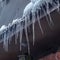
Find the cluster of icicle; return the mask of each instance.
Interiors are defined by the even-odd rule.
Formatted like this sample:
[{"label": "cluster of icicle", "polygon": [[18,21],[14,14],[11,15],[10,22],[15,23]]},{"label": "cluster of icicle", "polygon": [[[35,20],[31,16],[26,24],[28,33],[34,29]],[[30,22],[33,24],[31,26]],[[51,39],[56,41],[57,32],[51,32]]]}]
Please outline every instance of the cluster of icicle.
[{"label": "cluster of icicle", "polygon": [[[43,35],[44,33],[42,27],[40,23],[41,15],[41,9],[42,9],[46,17],[48,23],[51,28],[51,23],[53,25],[54,24],[50,15],[51,10],[50,12],[48,3],[51,3],[52,5],[53,0],[30,0],[32,1],[28,4],[27,5],[24,10],[23,13],[23,14],[22,18],[14,20],[13,21],[11,24],[10,22],[8,26],[3,25],[0,29],[0,37],[1,35],[0,40],[0,42],[3,41],[3,49],[4,47],[5,51],[8,51],[8,43],[10,43],[11,39],[10,39],[15,33],[15,44],[17,44],[18,32],[20,32],[20,51],[21,49],[22,41],[23,31],[24,28],[25,32],[25,33],[28,46],[28,52],[30,55],[30,47],[28,35],[27,28],[32,22],[32,24],[33,38],[33,44],[34,46],[35,38],[35,30],[34,32],[35,28],[35,21],[37,20],[42,33]],[[43,7],[43,4],[46,4],[47,13]],[[58,1],[54,1],[57,2],[58,6],[57,7],[59,12],[59,0],[56,0]],[[48,21],[48,17],[50,18]],[[2,37],[3,38],[1,38],[1,37]],[[47,16],[47,15],[48,15],[48,16]]]}]

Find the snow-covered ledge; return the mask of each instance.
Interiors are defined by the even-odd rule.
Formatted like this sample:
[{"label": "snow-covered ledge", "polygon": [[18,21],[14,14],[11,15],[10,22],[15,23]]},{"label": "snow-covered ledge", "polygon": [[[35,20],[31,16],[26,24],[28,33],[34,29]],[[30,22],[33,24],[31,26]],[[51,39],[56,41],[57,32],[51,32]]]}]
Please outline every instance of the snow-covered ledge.
[{"label": "snow-covered ledge", "polygon": [[[20,19],[17,18],[17,19],[13,20],[12,23],[9,23],[8,26],[3,25],[0,29],[0,44],[2,42],[4,43],[3,45],[4,45],[4,48],[6,48],[5,50],[8,51],[7,44],[8,44],[8,39],[11,38],[13,35],[17,33],[20,32],[22,37],[22,31],[24,29],[26,30],[26,33],[27,33],[27,30],[26,30],[28,26],[29,27],[29,25],[33,24],[33,22],[31,21],[35,19],[32,19],[32,20],[27,19],[28,17],[27,16],[31,16],[29,15],[30,13],[28,13],[28,15],[25,16],[25,15],[21,18]],[[60,7],[60,3],[58,7],[58,4],[55,4],[54,2],[53,7],[51,9],[50,8],[48,12],[46,12],[47,14],[49,14]],[[37,3],[34,4],[33,8],[35,8],[34,10],[32,8],[30,12],[32,12],[32,14],[35,14],[35,13],[37,10],[35,10],[35,9],[38,9],[40,4],[38,4],[40,1],[37,1]],[[41,14],[40,19],[43,17],[47,15],[45,13]],[[37,20],[35,20],[34,24],[36,21],[38,21],[38,19]],[[22,38],[21,38],[20,42],[21,42]],[[32,17],[35,17],[32,15]],[[31,22],[28,22],[28,20]],[[29,47],[28,50],[29,50]],[[38,8],[37,7],[38,6]],[[26,23],[28,23],[26,24]],[[16,37],[16,38],[18,38]],[[33,37],[33,38],[35,38]],[[27,39],[28,40],[28,38]],[[38,15],[37,15],[38,16]],[[27,34],[26,35],[27,35]],[[33,43],[34,44],[34,43]],[[28,44],[29,45],[29,44]]]}]

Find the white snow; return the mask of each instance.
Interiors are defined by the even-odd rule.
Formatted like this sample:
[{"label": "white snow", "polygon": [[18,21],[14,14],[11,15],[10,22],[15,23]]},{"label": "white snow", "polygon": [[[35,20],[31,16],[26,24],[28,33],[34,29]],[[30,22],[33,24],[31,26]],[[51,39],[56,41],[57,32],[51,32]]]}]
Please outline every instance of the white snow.
[{"label": "white snow", "polygon": [[6,29],[8,27],[6,25],[2,25],[0,29],[0,32]]},{"label": "white snow", "polygon": [[28,4],[27,5],[24,10],[23,12],[23,16],[28,16],[30,14],[30,10],[31,11],[33,7],[33,3],[31,2]]},{"label": "white snow", "polygon": [[18,19],[16,19],[12,21],[12,24],[14,24],[18,23]]},{"label": "white snow", "polygon": [[32,13],[33,13],[37,10],[35,9],[40,9],[40,5],[42,5],[42,3],[45,3],[41,0],[37,0],[39,1],[36,1],[32,9]]}]

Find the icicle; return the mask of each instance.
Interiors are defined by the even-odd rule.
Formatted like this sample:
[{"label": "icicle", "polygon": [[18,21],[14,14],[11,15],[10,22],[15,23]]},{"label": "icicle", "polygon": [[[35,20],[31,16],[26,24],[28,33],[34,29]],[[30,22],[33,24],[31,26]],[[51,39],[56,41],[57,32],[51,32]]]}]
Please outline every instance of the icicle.
[{"label": "icicle", "polygon": [[[42,7],[43,11],[44,11],[46,18],[47,21],[51,29],[51,23],[49,21],[48,17],[43,7]],[[50,14],[50,13],[49,13]],[[50,16],[50,15],[49,16]],[[51,18],[50,19],[51,19]]]},{"label": "icicle", "polygon": [[[17,25],[18,21],[18,17],[17,19],[13,20],[12,25],[14,25],[15,27],[14,27],[16,31],[16,26]],[[16,33],[15,36],[15,44],[17,44],[18,33]]]},{"label": "icicle", "polygon": [[[10,38],[12,37],[10,37],[9,38],[9,44],[10,44],[12,39]],[[12,36],[11,35],[11,33],[9,30],[9,36]]]},{"label": "icicle", "polygon": [[35,14],[33,14],[32,24],[33,28],[32,26],[33,30],[33,45],[34,47],[35,39],[35,29],[34,31],[35,27],[34,25],[35,23]]},{"label": "icicle", "polygon": [[18,34],[17,32],[15,35],[15,44],[17,44]]},{"label": "icicle", "polygon": [[0,32],[4,32],[4,36],[3,43],[3,49],[4,47],[5,51],[8,51],[8,44],[7,46],[8,42],[7,39],[6,35],[7,37],[6,32],[7,26],[3,25],[0,29]]},{"label": "icicle", "polygon": [[25,32],[27,41],[28,47],[28,52],[30,56],[30,48],[29,41],[27,29],[27,17],[25,17]]},{"label": "icicle", "polygon": [[28,16],[29,15],[32,8],[33,7],[33,3],[31,2],[28,4],[27,4],[23,12],[23,17],[26,16]]},{"label": "icicle", "polygon": [[[15,44],[17,44],[18,35],[18,31],[17,33],[15,32],[16,33],[15,36]],[[17,31],[17,28],[16,30],[17,26],[15,26],[15,30]]]},{"label": "icicle", "polygon": [[[40,21],[40,18],[37,11],[37,18],[39,26],[39,27],[41,30],[42,34],[44,34]],[[41,14],[41,9],[40,11],[40,16]]]},{"label": "icicle", "polygon": [[8,51],[8,39],[7,32],[4,33],[4,38],[3,47],[6,52]]},{"label": "icicle", "polygon": [[8,51],[8,47],[9,43],[8,40],[8,36],[6,34],[6,45],[7,43],[6,47],[6,51]]},{"label": "icicle", "polygon": [[22,48],[21,43],[22,45],[22,41],[23,29],[21,30],[22,25],[21,24],[20,22],[20,52]]},{"label": "icicle", "polygon": [[3,47],[5,51],[7,50],[6,47],[6,33],[4,33],[4,38],[3,43]]},{"label": "icicle", "polygon": [[23,32],[24,31],[20,30],[20,52],[22,48],[21,49],[22,45],[21,47],[22,42],[22,38]]},{"label": "icicle", "polygon": [[11,42],[11,38],[9,36],[9,45]]},{"label": "icicle", "polygon": [[[51,27],[52,27],[54,24],[50,15],[49,8],[48,2],[47,4],[47,13],[49,17],[50,21],[50,23],[48,22]],[[51,26],[51,25],[52,25],[52,26]]]},{"label": "icicle", "polygon": [[58,5],[58,13],[60,10],[59,6],[60,8],[59,0],[57,1]]},{"label": "icicle", "polygon": [[[11,36],[11,33],[10,28],[12,24],[10,22],[8,25],[8,35]],[[12,40],[10,36],[9,38],[9,45],[11,41]]]},{"label": "icicle", "polygon": [[32,3],[34,3],[39,0],[31,0]]}]

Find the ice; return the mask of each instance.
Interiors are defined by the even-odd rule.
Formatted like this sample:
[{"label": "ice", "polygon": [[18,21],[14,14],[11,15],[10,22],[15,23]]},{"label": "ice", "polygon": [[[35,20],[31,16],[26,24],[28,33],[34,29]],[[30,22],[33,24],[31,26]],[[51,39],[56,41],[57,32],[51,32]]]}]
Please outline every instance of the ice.
[{"label": "ice", "polygon": [[5,32],[4,39],[3,47],[5,51],[8,51],[8,39],[6,35],[6,34]]},{"label": "ice", "polygon": [[[33,19],[32,18],[33,22],[32,20],[33,24],[33,44],[34,46],[35,38],[35,29],[34,31],[35,27],[34,29],[35,25],[34,27],[36,17],[35,15],[35,11],[36,13],[37,9],[40,9],[40,6],[41,0],[39,0],[36,2],[35,3],[32,9]],[[39,19],[40,21],[40,19],[37,13],[37,17],[39,18],[37,18],[39,26],[41,30],[41,31],[43,35],[43,30],[41,26]]]},{"label": "ice", "polygon": [[21,43],[22,45],[22,40],[23,30],[20,30],[20,51],[22,50],[22,46]]},{"label": "ice", "polygon": [[[37,20],[38,20],[39,27],[43,35],[44,33],[40,22],[40,18],[37,11]],[[40,13],[41,13],[41,12]],[[40,14],[41,15],[41,14]]]},{"label": "ice", "polygon": [[6,29],[8,27],[6,25],[2,25],[0,29],[0,32]]},{"label": "ice", "polygon": [[13,20],[12,24],[14,24],[18,23],[18,17],[17,19]]},{"label": "ice", "polygon": [[[50,22],[48,22],[48,23],[51,28],[54,24],[51,17],[49,9],[49,4],[47,3],[52,3],[52,0],[42,0],[46,2],[47,6],[46,5],[47,12]],[[46,15],[47,21],[48,19]],[[43,10],[44,10],[44,9],[43,8]]]},{"label": "ice", "polygon": [[23,28],[22,23],[21,25],[22,19],[20,19],[20,27],[19,25],[20,29],[20,52],[22,49],[22,41],[23,33],[23,29],[20,28]]},{"label": "ice", "polygon": [[[4,38],[3,43],[3,48],[6,50],[4,51],[8,51],[8,41],[7,36],[7,32],[4,32],[4,36],[3,40]],[[7,27],[8,26],[4,25],[0,28],[0,32],[7,29]]]},{"label": "ice", "polygon": [[21,30],[21,25],[20,27],[20,52],[22,49],[22,45],[21,47],[22,41],[23,30]]},{"label": "ice", "polygon": [[32,24],[33,34],[33,45],[34,47],[35,39],[35,15],[33,14]]},{"label": "ice", "polygon": [[[13,20],[12,25],[16,24],[17,27],[18,19],[14,19],[16,20]],[[15,44],[17,44],[18,33],[16,33],[15,36]]]},{"label": "ice", "polygon": [[[46,17],[46,19],[50,27],[51,27],[51,25],[49,21],[48,17],[43,7],[42,8]],[[49,12],[49,14],[50,14],[50,13]]]},{"label": "ice", "polygon": [[51,27],[55,24],[53,22],[50,14],[49,7],[48,3],[47,2],[47,6],[46,9],[47,7],[47,12],[50,22],[48,22],[49,26]]},{"label": "ice", "polygon": [[36,1],[32,9],[32,13],[35,13],[36,11],[36,9],[40,9],[40,3],[42,3],[38,0],[37,3]]},{"label": "ice", "polygon": [[24,10],[23,13],[23,17],[26,16],[28,16],[29,15],[31,10],[33,6],[33,3],[31,2],[28,4],[27,5]]},{"label": "ice", "polygon": [[29,19],[28,22],[30,22],[30,19],[29,14],[30,14],[33,7],[33,3],[31,2],[28,4],[27,5],[24,10],[23,13],[23,17],[27,17]]},{"label": "ice", "polygon": [[18,37],[18,33],[16,33],[15,36],[15,44],[17,44]]},{"label": "ice", "polygon": [[28,52],[30,56],[30,49],[29,40],[28,36],[27,25],[27,17],[25,17],[25,30],[26,38],[28,46]]},{"label": "ice", "polygon": [[[42,0],[38,1],[34,4],[33,10],[34,14],[36,10],[37,14],[37,17],[38,23],[42,33],[43,35],[43,31],[40,21],[40,16],[39,16],[37,11],[38,9],[41,10],[39,2],[42,2],[40,1]],[[41,13],[41,11],[39,12]],[[40,14],[40,15],[41,15],[42,14]]]},{"label": "ice", "polygon": [[57,2],[58,4],[58,12],[60,12],[60,8],[59,7],[60,7],[59,0]]},{"label": "ice", "polygon": [[[33,11],[39,9],[40,7],[41,5],[42,7],[42,3],[43,5],[46,1],[47,5],[47,8],[46,6],[47,12],[47,13],[46,15],[46,13],[43,7],[42,8],[46,16],[46,18],[50,27],[52,27],[54,24],[50,15],[49,6],[48,7],[48,2],[53,2],[49,0],[47,1],[43,0],[39,0],[34,4],[34,8]],[[49,16],[49,19],[48,21],[48,17]],[[47,14],[49,15],[47,17]],[[49,21],[50,20],[50,23]]]},{"label": "ice", "polygon": [[34,27],[35,29],[34,23],[33,21],[33,45],[34,47],[35,39],[35,32]]},{"label": "ice", "polygon": [[11,36],[10,38],[11,33],[9,29],[12,25],[12,23],[9,23],[8,26],[9,38],[9,45],[11,41]]}]

